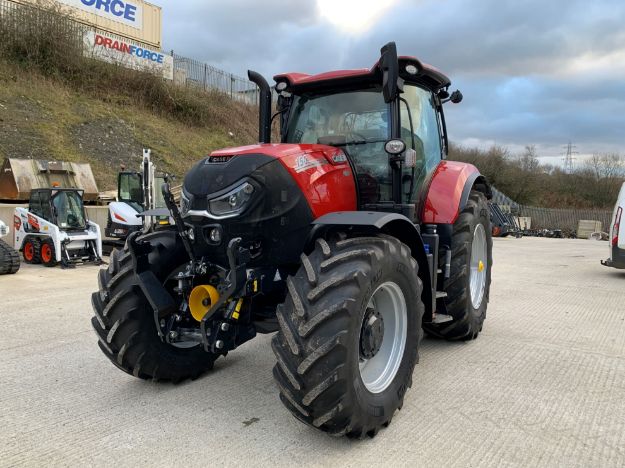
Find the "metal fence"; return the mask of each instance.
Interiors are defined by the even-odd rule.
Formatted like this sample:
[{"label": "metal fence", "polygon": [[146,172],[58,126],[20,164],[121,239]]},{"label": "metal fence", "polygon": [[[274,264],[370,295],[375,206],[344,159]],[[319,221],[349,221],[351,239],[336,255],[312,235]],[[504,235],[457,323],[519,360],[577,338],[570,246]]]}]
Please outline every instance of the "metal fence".
[{"label": "metal fence", "polygon": [[51,30],[56,34],[62,35],[73,39],[82,40],[82,36],[86,30],[85,25],[77,21],[73,21],[61,14],[48,14],[35,6],[23,4],[12,0],[0,0],[0,23],[2,26],[2,34],[11,34],[17,31],[22,31],[22,36],[32,35],[36,40],[39,39],[36,29],[42,24],[46,26],[47,31]]},{"label": "metal fence", "polygon": [[[221,92],[238,101],[250,104],[258,104],[259,94],[256,85],[247,79],[225,71],[203,62],[176,54],[172,51],[168,52],[160,50],[163,54],[172,56],[174,63],[174,83],[180,86],[186,86],[198,88],[207,91],[216,91]],[[123,41],[127,43],[155,50],[153,46],[106,31],[100,30],[94,26],[89,26],[71,19],[64,15],[57,15],[51,14],[46,16],[49,21],[53,21],[68,34],[74,35],[81,40],[86,30],[92,30]],[[32,6],[22,4],[12,0],[0,0],[0,21],[12,21],[20,28],[24,23],[20,17],[37,8]]]},{"label": "metal fence", "polygon": [[510,213],[519,218],[531,218],[531,230],[560,230],[572,233],[577,233],[580,220],[597,221],[601,223],[601,230],[605,232],[609,231],[612,220],[613,213],[611,210],[599,209],[570,209],[548,208],[520,205],[503,193],[493,187],[493,202],[498,204],[503,212]]},{"label": "metal fence", "polygon": [[205,90],[217,90],[227,94],[233,99],[251,104],[258,104],[259,92],[257,86],[247,79],[214,67],[206,63],[176,54],[172,51],[171,53],[174,59],[174,79],[177,84],[196,87]]},{"label": "metal fence", "polygon": [[612,219],[612,211],[608,210],[590,209],[563,209],[545,208],[525,206],[522,205],[518,207],[518,217],[531,217],[531,226],[532,230],[546,229],[551,230],[559,229],[564,231],[577,232],[580,220],[586,220],[599,221],[601,224],[601,230],[605,232],[609,230]]}]

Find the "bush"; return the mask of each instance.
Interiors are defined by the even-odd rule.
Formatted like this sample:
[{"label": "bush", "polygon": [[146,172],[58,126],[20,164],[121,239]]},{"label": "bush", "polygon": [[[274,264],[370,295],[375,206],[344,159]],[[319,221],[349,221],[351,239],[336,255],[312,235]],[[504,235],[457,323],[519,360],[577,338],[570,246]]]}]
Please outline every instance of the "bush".
[{"label": "bush", "polygon": [[449,159],[471,163],[477,167],[495,187],[520,204],[551,208],[585,208],[612,209],[622,183],[625,179],[625,158],[618,155],[595,155],[579,169],[570,174],[557,167],[540,164],[534,146],[528,146],[522,155],[511,155],[506,148],[496,146],[483,150],[452,145],[449,151]]}]

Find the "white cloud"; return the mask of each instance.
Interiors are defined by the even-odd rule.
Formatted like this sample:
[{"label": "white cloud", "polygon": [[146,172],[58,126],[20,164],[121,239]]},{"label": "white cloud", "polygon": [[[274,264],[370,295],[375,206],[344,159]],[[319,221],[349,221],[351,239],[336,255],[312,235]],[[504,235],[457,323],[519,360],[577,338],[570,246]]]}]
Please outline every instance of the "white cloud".
[{"label": "white cloud", "polygon": [[315,73],[333,69],[369,67],[377,60],[380,47],[390,40],[396,41],[399,53],[414,55],[448,73],[454,85],[463,91],[465,98],[462,104],[447,109],[450,138],[459,142],[494,142],[516,149],[533,143],[543,150],[543,155],[556,159],[561,146],[572,139],[582,154],[611,151],[623,152],[623,129],[625,125],[625,23],[625,3],[621,0],[526,0],[522,2],[507,0],[382,0],[362,0],[353,7],[352,0],[297,0],[286,2],[282,0],[232,0],[228,3],[202,0],[157,0],[164,8],[163,26],[165,44],[179,53],[199,59],[240,75],[251,67],[270,77],[279,72],[296,71]]},{"label": "white cloud", "polygon": [[327,20],[339,29],[352,33],[360,33],[371,27],[379,18],[382,12],[389,9],[392,5],[396,3],[396,0],[317,0],[317,4],[322,17]]}]

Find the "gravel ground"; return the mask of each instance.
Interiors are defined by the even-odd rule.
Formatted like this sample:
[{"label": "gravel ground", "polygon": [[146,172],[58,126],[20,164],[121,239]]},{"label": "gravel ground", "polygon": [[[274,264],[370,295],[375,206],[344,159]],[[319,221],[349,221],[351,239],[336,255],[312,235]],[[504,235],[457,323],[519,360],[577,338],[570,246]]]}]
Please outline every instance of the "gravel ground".
[{"label": "gravel ground", "polygon": [[0,341],[0,465],[193,466],[235,465],[408,466],[625,466],[625,273],[603,267],[598,262],[607,256],[607,244],[592,241],[525,238],[495,240],[493,282],[485,329],[476,341],[455,344],[426,338],[414,376],[414,385],[390,427],[371,440],[334,439],[300,424],[281,405],[270,373],[274,360],[267,336],[261,336],[217,362],[215,371],[196,381],[176,385],[142,382],[119,371],[102,356],[91,328],[90,292],[96,288],[96,266],[83,266],[71,271],[24,265],[16,276],[0,277],[0,316],[7,327]]}]

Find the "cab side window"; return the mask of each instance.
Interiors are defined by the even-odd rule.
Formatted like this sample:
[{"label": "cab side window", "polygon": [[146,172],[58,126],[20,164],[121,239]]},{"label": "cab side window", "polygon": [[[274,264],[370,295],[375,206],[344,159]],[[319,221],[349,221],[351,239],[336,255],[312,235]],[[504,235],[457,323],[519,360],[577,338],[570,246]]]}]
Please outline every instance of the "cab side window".
[{"label": "cab side window", "polygon": [[41,213],[41,217],[48,221],[53,221],[52,212],[51,214],[50,198],[49,193],[40,193]]},{"label": "cab side window", "polygon": [[29,211],[35,215],[43,218],[43,214],[41,208],[40,196],[40,192],[32,192],[31,195],[29,203]]},{"label": "cab side window", "polygon": [[412,168],[404,167],[402,179],[404,200],[408,203],[414,203],[419,197],[419,193],[422,188],[428,174],[434,170],[442,159],[441,135],[438,117],[432,92],[414,85],[405,84],[400,107],[401,138],[406,143],[406,147],[414,149],[416,153],[416,167]]},{"label": "cab side window", "polygon": [[412,120],[413,133],[412,132],[406,105],[402,104],[401,120],[402,136],[408,148],[412,147],[414,140],[418,161],[420,157],[426,173],[434,169],[438,164],[442,157],[441,138],[439,130],[439,123],[432,92],[426,90],[413,85],[406,84],[402,96],[407,102]]}]

